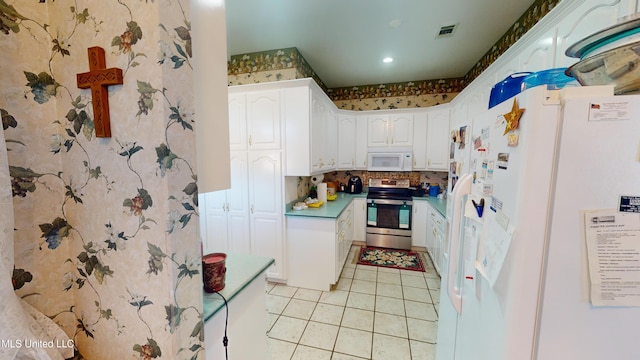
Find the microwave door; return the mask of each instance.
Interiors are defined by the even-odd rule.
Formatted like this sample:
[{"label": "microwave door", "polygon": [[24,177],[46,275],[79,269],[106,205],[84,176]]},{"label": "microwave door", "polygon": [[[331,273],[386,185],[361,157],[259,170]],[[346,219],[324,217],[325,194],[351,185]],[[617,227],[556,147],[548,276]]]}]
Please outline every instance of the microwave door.
[{"label": "microwave door", "polygon": [[370,170],[385,171],[398,171],[402,169],[402,164],[403,158],[398,154],[376,154],[370,156],[369,162],[370,166]]}]

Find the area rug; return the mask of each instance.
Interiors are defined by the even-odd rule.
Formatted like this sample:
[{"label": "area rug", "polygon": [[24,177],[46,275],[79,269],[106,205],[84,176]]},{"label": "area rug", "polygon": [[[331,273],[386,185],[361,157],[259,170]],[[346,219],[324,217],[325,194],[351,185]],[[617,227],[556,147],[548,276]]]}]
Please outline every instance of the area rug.
[{"label": "area rug", "polygon": [[376,266],[425,272],[425,268],[423,262],[419,253],[405,250],[370,247],[362,247],[359,252],[357,264]]}]

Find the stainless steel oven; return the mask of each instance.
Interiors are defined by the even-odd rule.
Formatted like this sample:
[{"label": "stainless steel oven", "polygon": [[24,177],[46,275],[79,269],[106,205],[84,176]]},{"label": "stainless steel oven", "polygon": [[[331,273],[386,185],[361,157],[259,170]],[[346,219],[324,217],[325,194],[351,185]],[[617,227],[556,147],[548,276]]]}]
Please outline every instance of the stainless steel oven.
[{"label": "stainless steel oven", "polygon": [[370,246],[411,250],[411,226],[412,200],[409,180],[381,179],[369,179],[369,189],[367,197],[367,215],[366,245]]}]

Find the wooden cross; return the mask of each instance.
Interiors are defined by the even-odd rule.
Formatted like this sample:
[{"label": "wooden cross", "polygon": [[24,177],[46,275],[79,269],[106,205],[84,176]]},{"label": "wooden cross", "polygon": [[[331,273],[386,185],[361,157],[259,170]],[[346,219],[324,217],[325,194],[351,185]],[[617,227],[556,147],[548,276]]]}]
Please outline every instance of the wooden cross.
[{"label": "wooden cross", "polygon": [[90,71],[85,73],[77,74],[77,86],[82,89],[91,88],[92,100],[94,116],[94,125],[96,133],[96,137],[111,137],[109,108],[108,97],[108,85],[114,85],[123,84],[123,77],[122,70],[118,68],[106,68],[105,53],[101,47],[90,47],[88,51],[89,65]]}]

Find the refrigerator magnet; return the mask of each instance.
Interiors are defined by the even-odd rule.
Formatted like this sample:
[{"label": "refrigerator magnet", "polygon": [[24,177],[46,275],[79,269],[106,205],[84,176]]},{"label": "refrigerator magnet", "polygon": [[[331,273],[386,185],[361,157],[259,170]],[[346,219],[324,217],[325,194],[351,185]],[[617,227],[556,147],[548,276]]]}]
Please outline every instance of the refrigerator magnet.
[{"label": "refrigerator magnet", "polygon": [[509,153],[499,153],[497,159],[497,165],[498,169],[501,169],[506,170],[508,165],[509,157]]},{"label": "refrigerator magnet", "polygon": [[507,145],[510,147],[515,147],[518,145],[519,139],[519,135],[517,134],[511,133],[507,135]]}]

